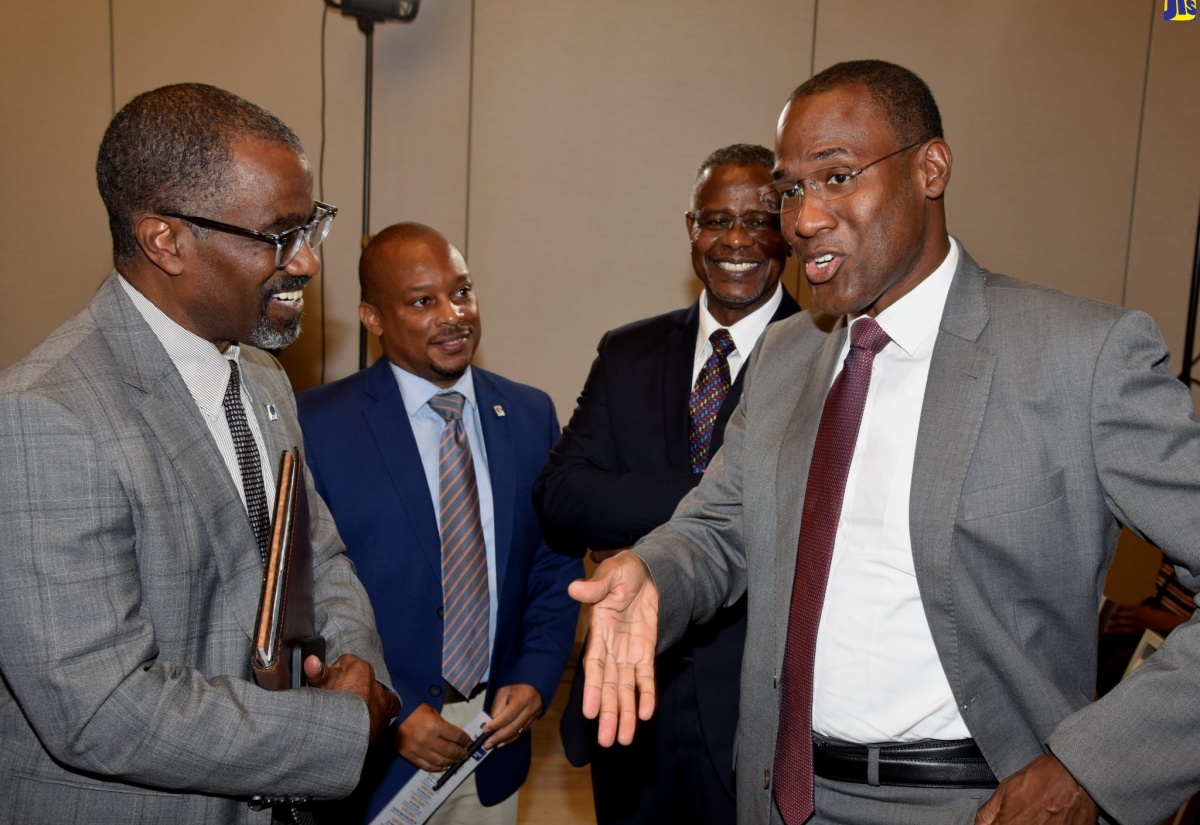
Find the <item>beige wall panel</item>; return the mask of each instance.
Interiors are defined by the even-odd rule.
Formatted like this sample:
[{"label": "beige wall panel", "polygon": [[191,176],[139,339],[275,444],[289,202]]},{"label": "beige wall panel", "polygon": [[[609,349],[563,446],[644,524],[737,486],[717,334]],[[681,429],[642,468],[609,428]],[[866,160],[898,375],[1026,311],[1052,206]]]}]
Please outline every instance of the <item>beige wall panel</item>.
[{"label": "beige wall panel", "polygon": [[1152,43],[1131,236],[1127,305],[1149,312],[1157,321],[1174,353],[1172,367],[1177,375],[1182,368],[1180,359],[1185,338],[1186,312],[1196,240],[1197,211],[1200,206],[1200,152],[1196,151],[1200,134],[1200,97],[1196,87],[1200,72],[1200,19],[1189,23],[1164,22],[1158,2],[1152,33]]},{"label": "beige wall panel", "polygon": [[[603,4],[524,2],[476,4],[469,256],[483,306],[485,365],[550,391],[564,420],[569,416],[603,330],[687,304],[696,294],[684,221],[696,166],[712,149],[734,142],[772,143],[775,119],[789,91],[808,74],[812,3],[792,0],[756,0],[739,4],[736,14],[719,1],[654,3],[626,0]],[[787,48],[780,48],[780,32],[787,32]]]},{"label": "beige wall panel", "polygon": [[[458,245],[465,239],[470,99],[471,1],[467,0],[440,0],[423,4],[415,21],[381,23],[375,27],[370,233],[401,220],[417,220],[443,231]],[[353,19],[332,14],[327,23],[327,107],[326,196],[341,207],[336,234],[330,238],[325,269],[326,380],[342,377],[358,369],[358,298],[357,267],[362,229],[363,121],[366,40]],[[298,387],[318,383],[320,376],[301,375],[289,362],[289,371]],[[320,340],[320,330],[313,324],[306,333],[310,343]],[[371,341],[369,361],[379,355],[376,341]]]},{"label": "beige wall panel", "polygon": [[60,323],[80,309],[112,266],[106,218],[95,186],[95,151],[111,113],[109,20],[107,3],[59,5],[5,3],[0,18],[0,148],[0,189],[5,205],[7,227],[0,275],[0,369],[16,361]]},{"label": "beige wall panel", "polygon": [[879,57],[913,68],[931,87],[938,100],[955,163],[947,200],[949,227],[983,266],[1021,278],[1121,303],[1149,23],[1149,4],[1117,0],[1088,4],[1084,15],[1079,4],[1021,0],[987,3],[967,3],[939,0],[900,3],[874,0],[867,2],[822,2],[817,19],[816,70],[845,59]]}]

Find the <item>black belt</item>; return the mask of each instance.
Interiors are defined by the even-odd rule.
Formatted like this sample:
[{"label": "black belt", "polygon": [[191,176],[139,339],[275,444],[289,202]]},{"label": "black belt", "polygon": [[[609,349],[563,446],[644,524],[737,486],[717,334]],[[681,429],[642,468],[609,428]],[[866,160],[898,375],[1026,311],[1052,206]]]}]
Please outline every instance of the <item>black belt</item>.
[{"label": "black belt", "polygon": [[963,788],[995,788],[998,782],[972,738],[961,740],[929,740],[901,744],[863,745],[825,740],[814,742],[814,773],[821,778],[850,783],[890,786]]},{"label": "black belt", "polygon": [[445,684],[444,692],[443,705],[471,701],[487,689],[487,682],[481,682],[466,696],[448,683]]}]

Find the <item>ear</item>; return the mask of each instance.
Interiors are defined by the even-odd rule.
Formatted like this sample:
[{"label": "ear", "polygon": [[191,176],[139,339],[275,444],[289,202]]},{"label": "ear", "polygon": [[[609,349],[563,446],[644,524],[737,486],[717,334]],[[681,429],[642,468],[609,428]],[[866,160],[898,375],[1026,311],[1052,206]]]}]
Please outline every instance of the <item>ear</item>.
[{"label": "ear", "polygon": [[138,218],[134,227],[134,236],[141,250],[148,260],[169,275],[181,275],[184,269],[180,251],[180,237],[171,223],[161,216],[152,214],[145,214]]},{"label": "ear", "polygon": [[362,324],[371,334],[377,337],[381,337],[382,333],[382,326],[380,320],[380,313],[378,309],[370,303],[364,301],[359,304],[359,317]]},{"label": "ear", "polygon": [[685,219],[689,237],[693,242],[696,237],[696,225],[695,220],[691,211],[685,212]]},{"label": "ear", "polygon": [[950,147],[942,138],[933,138],[921,151],[921,175],[926,197],[933,199],[942,197],[949,182],[952,164],[952,157]]}]

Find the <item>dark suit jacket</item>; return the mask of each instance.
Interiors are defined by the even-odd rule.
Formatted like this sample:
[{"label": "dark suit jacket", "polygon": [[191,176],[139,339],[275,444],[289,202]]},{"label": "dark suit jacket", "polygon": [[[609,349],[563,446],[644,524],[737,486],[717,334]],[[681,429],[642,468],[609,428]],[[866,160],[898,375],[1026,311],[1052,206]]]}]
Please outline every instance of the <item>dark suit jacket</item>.
[{"label": "dark suit jacket", "polygon": [[[389,672],[403,704],[400,722],[422,702],[442,709],[442,601],[441,542],[433,503],[402,397],[386,357],[371,367],[346,378],[299,394],[298,402],[308,458],[319,491],[327,501],[374,606]],[[543,543],[531,500],[531,485],[559,431],[553,404],[546,394],[473,366],[472,370],[493,491],[499,607],[486,701],[489,709],[497,687],[523,683],[536,687],[548,707],[573,645],[578,606],[566,594],[567,583],[583,574],[580,560],[553,552]],[[531,759],[528,735],[489,756],[475,773],[481,802],[492,805],[510,796],[525,780]],[[415,771],[415,766],[396,755],[389,735],[373,751],[357,796],[369,795],[368,812],[373,817]]]},{"label": "dark suit jacket", "polygon": [[[917,583],[939,657],[963,718],[995,774],[1004,779],[1050,748],[1111,816],[1125,825],[1157,823],[1197,789],[1200,766],[1195,734],[1200,718],[1200,615],[1178,628],[1151,659],[1100,701],[1093,702],[1099,598],[1122,522],[1150,539],[1185,571],[1185,583],[1193,587],[1200,563],[1200,433],[1191,396],[1170,371],[1168,350],[1147,315],[982,271],[963,249],[941,320],[925,392],[912,475],[910,528]],[[845,318],[827,325],[809,312],[770,327],[748,365],[742,401],[727,427],[725,446],[673,519],[635,548],[649,565],[660,592],[660,644],[667,644],[732,597],[750,594],[737,750],[739,823],[770,821],[770,779],[779,713],[778,679],[783,658],[805,484],[821,411],[846,333]]]},{"label": "dark suit jacket", "polygon": [[[347,692],[309,689],[269,692],[254,685],[249,658],[264,570],[245,507],[198,408],[169,356],[114,275],[101,286],[89,306],[0,376],[0,695],[0,823],[268,823],[271,811],[252,812],[245,799],[255,793],[341,797],[353,789],[367,750],[368,716],[364,702]],[[339,541],[328,511],[309,484],[317,628],[326,638],[331,657],[352,651],[372,663],[381,679],[387,680],[370,606]],[[290,384],[278,362],[263,351],[243,345],[240,370],[270,456],[301,440]]]},{"label": "dark suit jacket", "polygon": [[[682,497],[698,484],[703,475],[692,472],[688,443],[688,406],[699,321],[698,302],[684,309],[632,323],[604,334],[574,414],[535,485],[534,498],[548,541],[559,550],[581,554],[588,548],[602,550],[627,547],[669,519]],[[745,629],[745,605],[741,603],[723,611],[703,627],[694,628],[687,641],[692,650],[698,702],[708,748],[717,766],[730,766],[738,697],[736,674],[740,665]],[[574,765],[589,762],[595,727],[584,723],[581,715],[582,677],[578,672],[563,720],[564,747]],[[740,372],[716,418],[710,455],[722,445],[724,428],[740,397],[743,380]],[[799,307],[786,290],[771,323],[798,313]],[[732,770],[725,777],[732,793]]]}]

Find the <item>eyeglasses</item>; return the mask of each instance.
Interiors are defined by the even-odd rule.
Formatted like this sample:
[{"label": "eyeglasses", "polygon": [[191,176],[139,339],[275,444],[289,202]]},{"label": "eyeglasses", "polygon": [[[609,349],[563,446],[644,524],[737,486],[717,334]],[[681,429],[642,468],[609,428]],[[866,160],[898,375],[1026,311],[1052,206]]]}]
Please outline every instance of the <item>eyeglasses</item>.
[{"label": "eyeglasses", "polygon": [[872,166],[922,144],[923,140],[898,149],[855,170],[845,166],[823,168],[800,180],[783,179],[774,181],[757,189],[759,200],[769,212],[777,214],[798,209],[806,192],[806,187],[824,201],[836,200],[850,195],[858,189],[860,175]]},{"label": "eyeglasses", "polygon": [[703,210],[703,211],[687,213],[702,233],[725,234],[738,223],[744,232],[755,236],[770,232],[780,232],[779,218],[769,212],[757,211],[739,215],[718,211]]},{"label": "eyeglasses", "polygon": [[264,233],[205,218],[170,212],[159,213],[205,228],[236,235],[272,244],[276,247],[275,265],[277,270],[285,269],[300,252],[302,243],[307,242],[309,248],[315,250],[327,236],[339,208],[315,200],[313,213],[304,224],[277,234]]}]

